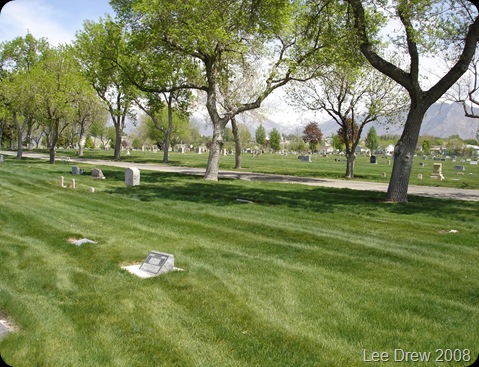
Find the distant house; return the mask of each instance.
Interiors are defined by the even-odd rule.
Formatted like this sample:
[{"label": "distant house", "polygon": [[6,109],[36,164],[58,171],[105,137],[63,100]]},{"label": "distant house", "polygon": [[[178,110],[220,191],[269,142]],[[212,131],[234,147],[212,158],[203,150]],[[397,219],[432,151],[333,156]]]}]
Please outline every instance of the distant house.
[{"label": "distant house", "polygon": [[370,153],[370,150],[367,148],[363,147],[359,145],[358,145],[355,150],[356,155],[357,154],[363,154],[361,153],[368,154]]},{"label": "distant house", "polygon": [[469,144],[464,147],[467,149],[472,149],[475,153],[475,155],[479,156],[479,146],[475,145],[469,145]]},{"label": "distant house", "polygon": [[388,156],[392,156],[394,153],[394,148],[395,148],[393,144],[388,145],[385,149],[385,154]]},{"label": "distant house", "polygon": [[323,155],[332,154],[334,151],[333,147],[329,145],[321,145],[318,150],[319,154]]}]

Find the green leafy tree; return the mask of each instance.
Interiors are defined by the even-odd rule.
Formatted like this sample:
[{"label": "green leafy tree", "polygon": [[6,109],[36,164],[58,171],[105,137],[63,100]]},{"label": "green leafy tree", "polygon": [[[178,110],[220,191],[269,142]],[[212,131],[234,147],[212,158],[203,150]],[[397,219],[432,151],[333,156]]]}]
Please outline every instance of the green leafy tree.
[{"label": "green leafy tree", "polygon": [[97,95],[89,82],[84,78],[78,82],[77,88],[72,100],[75,110],[72,122],[75,128],[75,132],[78,136],[79,156],[83,156],[83,152],[85,145],[85,137],[90,129],[94,122],[100,120],[107,121],[108,117],[104,102]]},{"label": "green leafy tree", "polygon": [[422,144],[422,149],[424,154],[429,155],[431,150],[431,141],[429,140],[424,140]]},{"label": "green leafy tree", "polygon": [[303,139],[299,136],[293,136],[290,140],[290,148],[292,151],[301,152],[305,150],[306,146],[306,145]]},{"label": "green leafy tree", "polygon": [[[169,159],[169,151],[171,143],[176,144],[175,137],[179,135],[178,132],[185,121],[187,123],[189,115],[187,110],[191,96],[187,90],[183,89],[178,89],[167,93],[159,93],[149,92],[143,93],[144,99],[136,99],[136,102],[140,109],[148,115],[161,137],[161,139],[157,139],[158,144],[161,144],[163,151],[163,163],[167,163]],[[166,122],[164,118],[165,113],[166,111]],[[153,134],[158,136],[158,134]]]},{"label": "green leafy tree", "polygon": [[133,110],[134,100],[137,95],[137,90],[133,86],[119,66],[127,56],[127,49],[125,37],[125,31],[121,24],[115,22],[110,16],[97,22],[85,21],[83,30],[78,32],[74,45],[77,59],[81,67],[82,72],[106,105],[115,129],[114,160],[120,160],[121,154],[121,137],[128,119],[134,119]]},{"label": "green leafy tree", "polygon": [[277,129],[275,128],[274,127],[272,131],[270,134],[270,146],[273,151],[279,151],[281,148],[281,135]]},{"label": "green leafy tree", "polygon": [[[206,180],[217,180],[221,150],[224,140],[224,129],[234,116],[260,107],[263,101],[275,90],[281,87],[301,73],[303,67],[319,49],[324,47],[323,41],[331,42],[329,37],[310,37],[299,40],[305,32],[301,27],[307,27],[310,34],[321,34],[326,24],[319,30],[312,27],[300,16],[304,8],[298,3],[283,0],[233,1],[160,0],[153,2],[146,0],[112,0],[111,3],[119,18],[126,23],[133,33],[133,37],[145,41],[152,54],[157,50],[167,50],[173,60],[189,65],[195,65],[201,68],[201,73],[186,79],[184,83],[206,93],[206,107],[213,126],[213,137],[205,176]],[[271,63],[265,66],[262,89],[245,99],[228,104],[219,91],[232,76],[232,65],[256,64],[267,55],[270,57]],[[316,18],[326,21],[330,18],[320,17],[317,11]],[[319,8],[330,10],[325,5]]]},{"label": "green leafy tree", "polygon": [[263,148],[266,142],[266,132],[262,124],[260,124],[260,126],[256,129],[255,134],[255,141]]},{"label": "green leafy tree", "polygon": [[399,86],[393,81],[377,71],[368,64],[363,62],[361,56],[349,50],[340,55],[348,60],[340,60],[334,65],[324,68],[319,75],[297,87],[293,92],[294,100],[297,104],[310,110],[324,111],[334,120],[339,127],[338,134],[343,141],[347,161],[345,177],[350,178],[354,177],[355,152],[360,140],[362,132],[366,125],[383,117],[393,121],[404,108],[405,103]]},{"label": "green leafy tree", "polygon": [[35,98],[31,84],[30,75],[33,67],[38,64],[49,47],[48,42],[44,39],[36,39],[29,33],[24,37],[18,37],[11,41],[0,44],[0,72],[1,82],[0,102],[10,111],[12,123],[16,129],[17,141],[17,159],[21,159],[23,152],[24,135],[27,134],[27,140],[30,140],[31,131],[37,119],[36,113],[37,111],[34,105]]},{"label": "green leafy tree", "polygon": [[333,148],[339,151],[339,152],[343,152],[345,148],[343,141],[339,135],[338,134],[334,134],[333,136],[332,134],[332,144]]},{"label": "green leafy tree", "polygon": [[238,134],[240,141],[241,147],[246,147],[251,144],[252,140],[252,137],[251,132],[247,125],[241,123],[237,125],[238,130]]},{"label": "green leafy tree", "polygon": [[372,155],[374,151],[376,151],[379,145],[379,139],[375,128],[371,127],[369,131],[365,140],[365,144],[368,149],[370,149]]},{"label": "green leafy tree", "polygon": [[43,125],[50,154],[50,163],[55,163],[56,148],[60,141],[62,133],[74,120],[76,110],[75,102],[78,92],[84,84],[84,79],[80,72],[77,64],[70,49],[66,47],[60,46],[58,48],[49,50],[45,55],[41,62],[34,66],[30,75],[31,87],[35,97],[35,106],[38,110],[40,122]]},{"label": "green leafy tree", "polygon": [[85,148],[89,149],[93,149],[95,148],[94,141],[92,137],[93,136],[88,135],[85,141]]},{"label": "green leafy tree", "polygon": [[109,139],[108,136],[107,120],[103,120],[99,119],[101,120],[95,120],[91,126],[90,125],[89,133],[95,138],[100,140],[102,144],[102,148],[105,149],[107,148]]},{"label": "green leafy tree", "polygon": [[143,143],[143,141],[138,137],[136,138],[134,138],[132,144],[133,149],[138,149],[136,150],[142,149]]},{"label": "green leafy tree", "polygon": [[183,141],[188,140],[190,132],[188,124],[189,122],[187,114],[172,110],[171,123],[170,122],[169,110],[165,108],[156,113],[154,116],[148,115],[143,120],[147,127],[148,138],[153,141],[164,150],[166,147],[165,143],[168,134],[171,145],[175,145]]},{"label": "green leafy tree", "polygon": [[[470,2],[453,2],[438,0],[431,0],[379,2],[366,0],[348,0],[354,21],[355,36],[360,50],[372,66],[402,86],[408,93],[410,104],[403,132],[394,150],[394,164],[386,197],[386,201],[399,202],[407,202],[407,192],[420,130],[425,115],[430,106],[443,96],[466,71],[474,55],[479,37],[479,19],[477,8]],[[456,58],[452,61],[450,70],[428,89],[423,86],[419,60],[421,56],[429,55],[445,50],[452,51],[459,50]],[[380,27],[385,28],[387,24],[377,17],[379,13],[385,20],[389,14],[402,26],[401,34],[391,34],[391,41],[397,52],[408,56],[408,63],[405,67],[385,56],[380,43],[377,38],[377,31]]]},{"label": "green leafy tree", "polygon": [[317,122],[311,122],[304,128],[303,135],[303,139],[305,143],[309,144],[309,148],[313,153],[317,148],[318,144],[321,142],[323,135],[319,126]]}]

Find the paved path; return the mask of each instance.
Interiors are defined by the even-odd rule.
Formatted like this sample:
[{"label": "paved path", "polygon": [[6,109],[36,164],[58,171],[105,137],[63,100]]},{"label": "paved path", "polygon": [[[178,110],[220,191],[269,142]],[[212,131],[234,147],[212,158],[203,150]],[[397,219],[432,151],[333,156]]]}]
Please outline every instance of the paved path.
[{"label": "paved path", "polygon": [[[338,180],[322,178],[310,178],[293,176],[257,173],[234,171],[219,171],[219,178],[233,178],[246,180],[265,181],[284,183],[289,183],[338,188],[345,188],[359,190],[386,192],[388,185],[382,183],[368,182],[352,180]],[[171,166],[159,164],[146,163],[121,162],[101,160],[92,160],[80,158],[72,159],[73,162],[95,165],[103,165],[127,168],[128,167],[135,167],[141,170],[146,170],[196,175],[204,175],[205,169],[182,167]],[[423,186],[409,185],[408,194],[411,195],[472,201],[479,201],[479,190],[471,190],[454,188]],[[44,154],[24,152],[23,156],[28,158],[49,159],[48,155]],[[4,151],[0,151],[0,154],[9,155],[16,155],[16,152]]]}]

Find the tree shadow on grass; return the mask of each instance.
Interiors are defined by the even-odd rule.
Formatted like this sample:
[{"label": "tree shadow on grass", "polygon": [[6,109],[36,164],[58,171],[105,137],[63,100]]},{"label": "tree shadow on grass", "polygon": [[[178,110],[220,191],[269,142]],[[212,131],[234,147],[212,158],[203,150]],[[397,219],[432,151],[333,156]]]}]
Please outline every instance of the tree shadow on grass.
[{"label": "tree shadow on grass", "polygon": [[[134,198],[141,201],[156,201],[163,200],[188,202],[219,206],[243,205],[247,202],[267,207],[282,206],[294,209],[303,210],[319,213],[329,213],[337,211],[348,211],[352,213],[372,213],[378,210],[405,215],[421,213],[443,217],[456,215],[463,210],[467,211],[475,207],[477,210],[477,203],[461,201],[438,199],[415,196],[410,198],[410,203],[394,204],[384,202],[385,194],[381,192],[306,186],[302,185],[253,181],[245,181],[234,179],[221,179],[217,182],[207,181],[199,176],[171,173],[145,171],[141,173],[141,185],[136,187],[120,187],[112,188],[108,193]],[[124,180],[124,173],[112,170],[104,173],[112,180]]]}]

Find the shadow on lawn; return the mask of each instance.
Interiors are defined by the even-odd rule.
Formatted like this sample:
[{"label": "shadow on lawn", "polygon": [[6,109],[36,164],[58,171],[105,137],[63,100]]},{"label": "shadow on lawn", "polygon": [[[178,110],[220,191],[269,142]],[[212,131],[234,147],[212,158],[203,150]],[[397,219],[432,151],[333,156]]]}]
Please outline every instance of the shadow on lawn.
[{"label": "shadow on lawn", "polygon": [[[322,213],[329,213],[338,210],[362,214],[379,210],[405,215],[424,213],[440,217],[456,215],[462,211],[475,208],[477,203],[412,196],[408,204],[393,204],[384,202],[385,194],[380,192],[305,186],[301,185],[270,183],[272,182],[241,181],[234,179],[221,179],[217,182],[205,181],[202,177],[175,173],[151,172],[141,173],[141,185],[137,187],[117,187],[107,191],[112,194],[122,195],[144,201],[170,200],[175,201],[182,201],[220,206],[239,205],[245,205],[240,200],[252,201],[255,205],[268,206],[285,206],[296,209]],[[124,180],[124,172],[113,171],[104,171],[106,176],[115,180]]]}]

